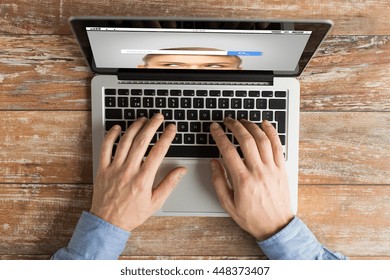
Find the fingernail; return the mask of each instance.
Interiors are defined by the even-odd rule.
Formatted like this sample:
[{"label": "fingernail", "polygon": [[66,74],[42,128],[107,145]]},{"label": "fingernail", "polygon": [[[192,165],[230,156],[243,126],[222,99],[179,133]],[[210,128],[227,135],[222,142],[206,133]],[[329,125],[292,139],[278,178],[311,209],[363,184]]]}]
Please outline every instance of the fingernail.
[{"label": "fingernail", "polygon": [[186,169],[182,171],[178,174],[177,179],[180,180],[183,178],[181,177],[185,177],[183,176],[187,173],[187,169]]},{"label": "fingernail", "polygon": [[158,113],[153,116],[158,119],[162,119],[165,117],[160,113]]},{"label": "fingernail", "polygon": [[210,127],[210,129],[215,130],[219,128],[221,126],[217,123],[213,122]]},{"label": "fingernail", "polygon": [[266,126],[270,126],[271,125],[270,122],[266,121],[268,120],[263,120],[262,124],[264,124]]}]

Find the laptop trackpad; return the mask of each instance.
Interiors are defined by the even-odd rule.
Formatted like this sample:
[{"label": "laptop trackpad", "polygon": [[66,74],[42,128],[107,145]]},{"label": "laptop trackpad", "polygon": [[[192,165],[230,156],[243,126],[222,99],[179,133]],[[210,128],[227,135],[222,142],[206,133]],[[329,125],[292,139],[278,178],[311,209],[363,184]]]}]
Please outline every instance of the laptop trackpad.
[{"label": "laptop trackpad", "polygon": [[186,166],[188,170],[185,176],[181,180],[169,197],[162,208],[162,212],[169,212],[174,216],[176,211],[178,215],[188,213],[188,214],[193,213],[197,215],[202,215],[211,216],[215,213],[225,213],[225,210],[221,207],[213,186],[211,180],[211,175],[208,161],[187,160],[189,161],[184,161],[168,163],[163,163],[160,169],[159,175],[157,179],[162,179],[169,171],[178,166]]}]

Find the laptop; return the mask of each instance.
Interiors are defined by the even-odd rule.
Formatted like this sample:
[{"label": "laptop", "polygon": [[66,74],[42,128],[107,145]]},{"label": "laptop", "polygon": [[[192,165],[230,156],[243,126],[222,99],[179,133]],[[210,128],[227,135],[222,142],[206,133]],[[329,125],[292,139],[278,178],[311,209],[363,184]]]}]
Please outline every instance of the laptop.
[{"label": "laptop", "polygon": [[[282,142],[288,175],[292,211],[296,214],[298,207],[298,154],[299,134],[300,86],[297,79],[332,26],[332,22],[328,20],[304,21],[237,19],[157,18],[90,17],[73,17],[69,21],[90,69],[95,75],[91,82],[93,155],[93,173],[95,178],[99,161],[100,148],[105,134],[113,125],[118,124],[122,127],[122,134],[138,118],[144,116],[149,118],[158,111],[164,115],[164,123],[158,130],[148,149],[152,148],[167,125],[175,122],[178,131],[156,176],[156,185],[173,168],[183,164],[189,170],[160,210],[154,215],[161,216],[229,216],[220,204],[212,184],[209,163],[211,158],[222,158],[210,133],[210,124],[215,121],[221,124],[227,115],[235,119],[247,119],[259,125],[265,118],[274,125]],[[238,143],[231,132],[224,128],[228,137],[242,156]]]}]

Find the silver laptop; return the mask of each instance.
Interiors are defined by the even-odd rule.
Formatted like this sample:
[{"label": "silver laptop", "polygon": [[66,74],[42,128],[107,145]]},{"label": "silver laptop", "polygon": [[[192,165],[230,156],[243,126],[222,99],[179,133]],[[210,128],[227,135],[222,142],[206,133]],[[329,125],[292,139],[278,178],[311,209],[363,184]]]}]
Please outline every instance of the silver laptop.
[{"label": "silver laptop", "polygon": [[[114,124],[119,124],[124,132],[135,119],[144,116],[149,117],[158,112],[164,115],[164,122],[149,145],[151,149],[167,125],[175,122],[178,132],[157,175],[157,183],[173,168],[180,165],[187,166],[188,172],[156,215],[161,216],[229,216],[220,205],[212,184],[209,165],[210,158],[221,158],[220,154],[210,133],[210,125],[214,120],[223,126],[222,121],[227,116],[237,119],[248,119],[260,125],[263,119],[269,120],[277,130],[283,146],[288,173],[292,210],[296,214],[298,206],[298,162],[300,87],[297,79],[332,26],[332,21],[296,21],[240,19],[209,19],[76,17],[69,20],[88,65],[95,75],[92,81],[92,93],[93,168],[95,177],[99,161],[100,147],[105,134]],[[227,129],[228,137],[241,153],[238,143]]]}]

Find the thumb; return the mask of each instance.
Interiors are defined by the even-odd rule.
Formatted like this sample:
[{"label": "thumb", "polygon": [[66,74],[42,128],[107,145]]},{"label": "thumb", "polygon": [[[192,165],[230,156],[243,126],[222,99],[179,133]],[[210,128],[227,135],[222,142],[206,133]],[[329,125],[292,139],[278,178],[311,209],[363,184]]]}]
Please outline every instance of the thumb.
[{"label": "thumb", "polygon": [[229,183],[223,166],[216,160],[211,160],[210,165],[211,168],[212,182],[215,188],[217,195],[222,206],[231,216],[235,207],[234,204],[234,193],[229,186]]},{"label": "thumb", "polygon": [[178,167],[170,171],[165,177],[158,185],[153,191],[152,196],[152,200],[155,206],[156,210],[162,207],[162,206],[168,197],[179,182],[184,175],[186,174],[187,170],[188,169],[182,166],[183,167]]}]

